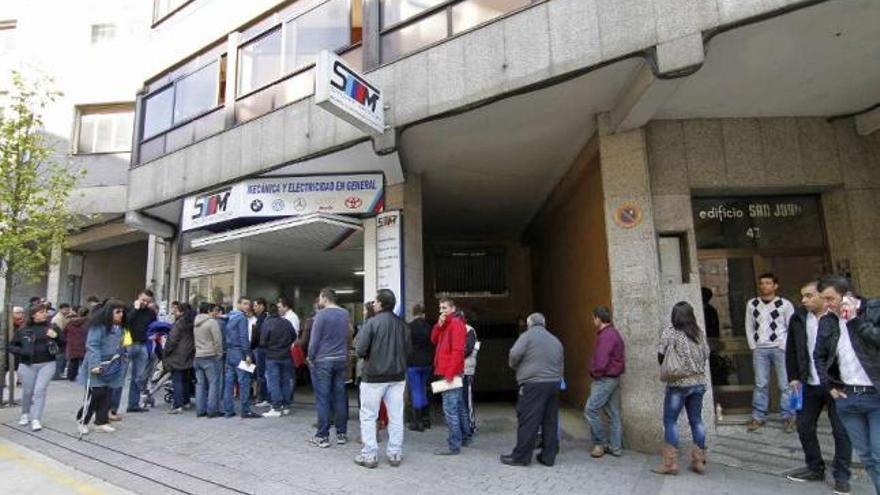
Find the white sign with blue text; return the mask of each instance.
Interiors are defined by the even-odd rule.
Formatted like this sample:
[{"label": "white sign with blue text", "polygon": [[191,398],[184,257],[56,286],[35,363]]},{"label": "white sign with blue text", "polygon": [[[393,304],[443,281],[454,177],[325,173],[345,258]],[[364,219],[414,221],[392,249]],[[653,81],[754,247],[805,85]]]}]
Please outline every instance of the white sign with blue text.
[{"label": "white sign with blue text", "polygon": [[320,53],[316,64],[315,101],[317,105],[344,120],[368,134],[380,135],[384,133],[385,127],[384,104],[383,93],[356,71],[350,67],[339,57],[330,51],[325,50]]},{"label": "white sign with blue text", "polygon": [[382,213],[376,216],[376,249],[377,289],[389,289],[395,294],[396,298],[395,314],[402,317],[405,310],[403,278],[403,220],[401,211],[396,210]]},{"label": "white sign with blue text", "polygon": [[268,218],[304,215],[313,213],[356,214],[376,213],[382,211],[384,186],[382,173],[369,174],[254,178],[208,193],[189,197],[184,200],[182,231],[193,230],[239,218]]}]

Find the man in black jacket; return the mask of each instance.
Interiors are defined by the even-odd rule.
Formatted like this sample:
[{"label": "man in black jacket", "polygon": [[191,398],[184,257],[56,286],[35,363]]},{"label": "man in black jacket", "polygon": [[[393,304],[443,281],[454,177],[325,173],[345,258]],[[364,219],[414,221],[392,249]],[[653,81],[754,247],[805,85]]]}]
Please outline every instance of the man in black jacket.
[{"label": "man in black jacket", "polygon": [[880,382],[880,300],[861,299],[853,295],[849,281],[842,276],[830,275],[819,280],[818,289],[830,312],[820,320],[818,340],[814,357],[821,384],[829,388],[840,418],[847,431],[850,440],[873,482],[876,492],[880,494],[880,403],[878,389]]},{"label": "man in black jacket", "polygon": [[376,424],[381,403],[385,403],[389,418],[389,439],[386,452],[390,464],[395,467],[401,464],[404,429],[403,420],[405,378],[407,367],[407,358],[411,345],[409,329],[405,322],[392,312],[397,302],[393,292],[387,289],[380,289],[376,295],[374,306],[377,314],[366,322],[357,337],[355,347],[357,356],[364,359],[364,364],[360,389],[361,406],[360,411],[361,434],[363,445],[361,452],[355,459],[356,464],[369,468],[375,468],[378,464],[378,447],[376,437]]},{"label": "man in black jacket", "polygon": [[[132,338],[132,343],[127,349],[130,366],[130,382],[128,398],[127,413],[145,412],[140,406],[140,393],[146,389],[148,357],[146,344],[147,340],[147,327],[158,318],[156,314],[149,306],[153,301],[153,292],[147,288],[138,293],[137,297],[128,313],[126,318]],[[114,411],[118,404],[114,403]]]},{"label": "man in black jacket", "polygon": [[813,358],[813,352],[816,347],[820,319],[825,313],[825,303],[819,294],[816,281],[812,281],[801,287],[802,303],[803,307],[797,309],[789,323],[786,348],[786,369],[792,390],[803,395],[803,408],[797,415],[797,429],[804,452],[806,468],[786,476],[793,481],[825,481],[825,467],[817,434],[817,422],[822,409],[826,407],[831,424],[835,443],[835,453],[833,467],[836,493],[849,493],[850,468],[852,449],[849,439],[836,411],[835,404],[827,389],[821,385]]},{"label": "man in black jacket", "polygon": [[279,311],[277,305],[268,305],[268,316],[263,322],[260,329],[260,347],[265,354],[266,379],[271,402],[271,410],[263,414],[264,417],[278,417],[289,414],[290,410],[291,386],[291,380],[293,372],[293,365],[290,353],[290,348],[294,340],[295,332],[291,322],[279,315]]},{"label": "man in black jacket", "polygon": [[422,431],[426,428],[430,428],[430,415],[429,411],[430,399],[428,392],[428,382],[431,376],[435,349],[431,339],[432,324],[426,321],[424,308],[420,303],[413,307],[414,319],[409,322],[411,349],[407,361],[407,382],[410,394],[412,409],[412,422],[409,429],[416,431]]}]

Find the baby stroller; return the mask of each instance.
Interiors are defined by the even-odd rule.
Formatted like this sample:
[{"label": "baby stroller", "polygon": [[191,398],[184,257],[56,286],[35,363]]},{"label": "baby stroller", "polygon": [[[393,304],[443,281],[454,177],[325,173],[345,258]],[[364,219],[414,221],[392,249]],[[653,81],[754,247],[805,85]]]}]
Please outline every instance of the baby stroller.
[{"label": "baby stroller", "polygon": [[146,389],[141,398],[142,407],[150,408],[155,406],[155,398],[157,394],[162,394],[162,401],[171,402],[171,373],[164,370],[162,363],[163,350],[171,328],[171,324],[161,321],[155,321],[148,326],[147,331],[148,374]]}]

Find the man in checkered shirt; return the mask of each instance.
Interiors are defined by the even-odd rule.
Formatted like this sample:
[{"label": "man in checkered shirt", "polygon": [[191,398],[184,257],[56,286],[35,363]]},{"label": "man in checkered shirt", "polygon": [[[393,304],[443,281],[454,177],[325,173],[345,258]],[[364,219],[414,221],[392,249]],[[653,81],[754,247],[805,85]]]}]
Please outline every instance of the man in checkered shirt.
[{"label": "man in checkered shirt", "polygon": [[790,433],[796,430],[795,412],[790,409],[790,390],[785,367],[785,350],[789,320],[794,313],[794,307],[789,301],[777,295],[778,287],[778,278],[773,273],[766,273],[759,277],[758,290],[759,296],[748,301],[745,316],[745,331],[749,346],[752,351],[755,376],[755,386],[753,394],[753,411],[751,420],[747,424],[748,431],[755,431],[764,425],[767,417],[770,399],[769,388],[771,364],[775,371],[777,383],[781,393],[780,406],[785,432]]}]

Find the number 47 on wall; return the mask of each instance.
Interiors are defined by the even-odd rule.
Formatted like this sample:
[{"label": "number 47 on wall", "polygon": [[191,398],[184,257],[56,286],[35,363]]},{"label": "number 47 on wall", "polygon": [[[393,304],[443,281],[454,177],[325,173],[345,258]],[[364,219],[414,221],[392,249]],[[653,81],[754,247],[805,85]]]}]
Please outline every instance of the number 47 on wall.
[{"label": "number 47 on wall", "polygon": [[746,236],[752,239],[757,240],[760,238],[760,228],[758,227],[750,227],[752,228],[748,228],[746,232]]}]

